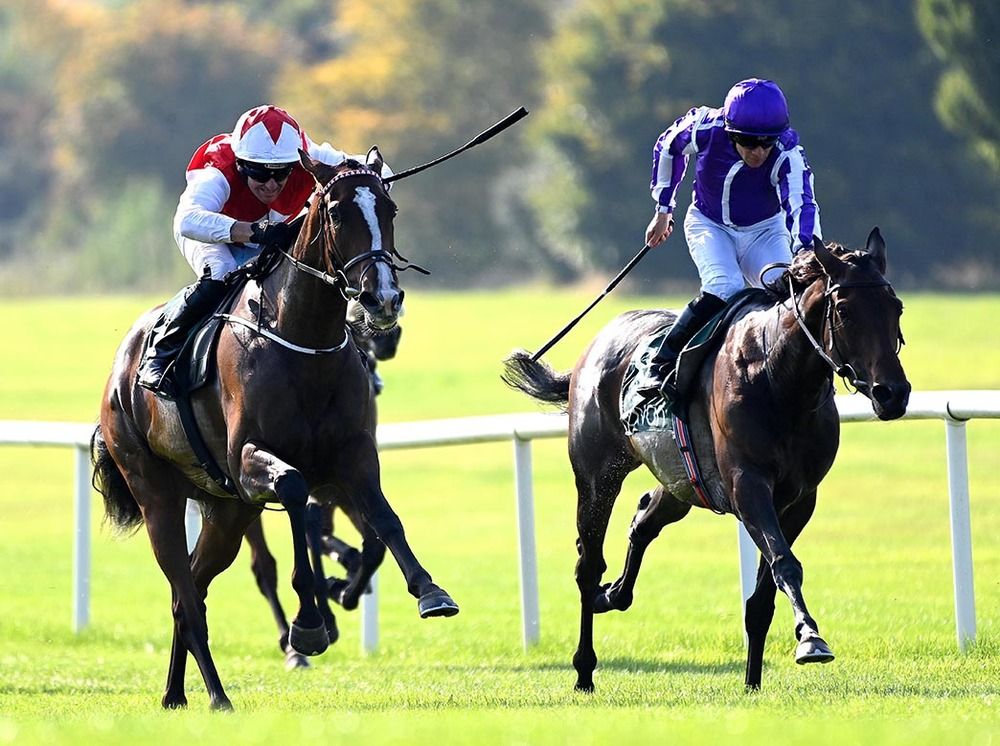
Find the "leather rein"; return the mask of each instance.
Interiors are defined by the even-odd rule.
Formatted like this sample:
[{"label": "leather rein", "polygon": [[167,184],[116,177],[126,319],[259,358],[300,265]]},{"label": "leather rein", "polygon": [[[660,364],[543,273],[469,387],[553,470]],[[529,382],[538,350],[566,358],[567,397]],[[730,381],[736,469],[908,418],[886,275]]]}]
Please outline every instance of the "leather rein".
[{"label": "leather rein", "polygon": [[[842,362],[838,364],[807,328],[804,317],[794,290],[793,280],[790,274],[787,275],[790,299],[797,323],[814,350],[827,364],[835,374],[839,376],[850,386],[870,398],[872,386],[871,382],[860,379],[854,367],[848,362],[838,348],[833,315],[834,304],[832,301],[835,294],[841,289],[891,287],[891,283],[884,279],[869,281],[842,283],[834,283],[829,274],[824,271],[825,287],[823,295],[824,311],[824,327],[829,327],[831,351],[841,358]],[[761,272],[761,276],[771,268],[789,268],[788,264],[782,263],[768,264]],[[897,353],[904,340],[900,331],[898,338]]]}]

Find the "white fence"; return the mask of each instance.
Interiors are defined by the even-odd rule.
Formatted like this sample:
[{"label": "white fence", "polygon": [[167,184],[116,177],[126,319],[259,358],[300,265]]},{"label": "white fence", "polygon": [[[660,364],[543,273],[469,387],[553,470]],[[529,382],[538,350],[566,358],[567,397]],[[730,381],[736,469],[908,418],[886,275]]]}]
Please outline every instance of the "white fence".
[{"label": "white fence", "polygon": [[[526,648],[538,642],[541,636],[536,563],[531,455],[531,440],[566,436],[568,419],[562,415],[534,413],[388,424],[378,426],[379,449],[384,450],[505,441],[513,442],[514,478],[519,540],[523,644]],[[1000,418],[1000,391],[941,391],[912,393],[905,419],[941,419],[945,422],[957,642],[963,652],[975,638],[976,628],[965,421],[975,418]],[[73,594],[73,628],[77,632],[89,623],[90,530],[90,507],[91,501],[89,443],[93,425],[50,422],[0,421],[0,445],[74,446],[76,459]],[[744,601],[753,590],[756,574],[757,550],[741,525],[737,523],[741,586]],[[362,597],[362,650],[371,651],[377,644],[377,577],[371,595]],[[836,400],[842,423],[875,420],[867,398],[838,396]],[[189,511],[189,539],[197,530],[197,513]]]}]

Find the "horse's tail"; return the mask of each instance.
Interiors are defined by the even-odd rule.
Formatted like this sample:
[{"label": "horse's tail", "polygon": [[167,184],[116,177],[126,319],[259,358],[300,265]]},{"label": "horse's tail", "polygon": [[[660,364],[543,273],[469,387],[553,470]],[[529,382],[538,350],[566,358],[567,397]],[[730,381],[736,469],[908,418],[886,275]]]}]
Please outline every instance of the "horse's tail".
[{"label": "horse's tail", "polygon": [[546,364],[533,359],[530,353],[525,350],[516,350],[504,360],[504,372],[501,377],[506,384],[540,401],[562,405],[564,411],[569,399],[570,373],[558,373]]},{"label": "horse's tail", "polygon": [[106,517],[120,532],[125,533],[138,528],[143,520],[140,508],[117,465],[112,458],[99,424],[92,435],[90,446],[93,469],[92,484],[95,490],[102,494],[104,500]]}]

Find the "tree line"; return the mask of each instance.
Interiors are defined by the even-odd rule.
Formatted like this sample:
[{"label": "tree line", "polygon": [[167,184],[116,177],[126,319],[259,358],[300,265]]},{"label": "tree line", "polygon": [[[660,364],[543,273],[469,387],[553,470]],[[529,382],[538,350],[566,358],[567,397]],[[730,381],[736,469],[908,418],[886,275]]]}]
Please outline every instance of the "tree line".
[{"label": "tree line", "polygon": [[[450,287],[505,284],[531,280],[563,282],[613,273],[638,250],[653,206],[648,191],[652,145],[660,132],[693,105],[719,106],[732,82],[754,75],[781,83],[815,175],[825,238],[857,246],[877,223],[888,240],[892,278],[901,286],[967,289],[1000,287],[996,240],[1000,230],[1000,6],[990,0],[819,0],[806,4],[720,0],[496,0],[467,3],[451,0],[243,2],[7,0],[0,10],[0,283],[3,292],[169,290],[192,276],[172,241],[171,218],[189,156],[207,137],[231,129],[241,111],[266,101],[285,106],[314,138],[360,154],[376,143],[397,171],[452,149],[521,104],[533,112],[523,123],[466,155],[396,185],[397,241],[404,254],[435,271],[430,281]],[[694,281],[694,272],[679,231],[634,272],[638,290]],[[690,176],[677,197],[682,211],[690,195]]]}]

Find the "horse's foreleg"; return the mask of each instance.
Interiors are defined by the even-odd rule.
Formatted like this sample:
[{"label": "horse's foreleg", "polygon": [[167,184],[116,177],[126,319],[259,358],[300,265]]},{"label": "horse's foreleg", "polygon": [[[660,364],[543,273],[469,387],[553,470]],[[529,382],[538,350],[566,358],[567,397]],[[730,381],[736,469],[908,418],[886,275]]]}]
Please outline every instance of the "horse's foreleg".
[{"label": "horse's foreleg", "polygon": [[[747,632],[748,646],[745,685],[748,690],[758,690],[761,685],[763,659],[766,636],[773,618],[776,587],[773,574],[763,555],[758,568],[756,587],[751,596],[747,599],[745,613],[745,628]],[[812,515],[816,500],[816,490],[805,496],[787,509],[780,517],[781,530],[790,545],[794,543]]]},{"label": "horse's foreleg", "polygon": [[354,501],[364,522],[370,526],[382,543],[389,549],[403,573],[409,593],[418,599],[418,612],[422,618],[442,616],[452,616],[458,613],[459,607],[447,593],[434,583],[430,575],[416,558],[406,539],[402,523],[389,504],[380,487],[377,451],[373,440],[369,439],[351,452],[353,463],[348,467],[341,470],[347,492]]},{"label": "horse's foreleg", "polygon": [[329,597],[323,563],[324,544],[322,535],[323,523],[323,506],[311,499],[306,505],[306,535],[314,576],[317,606],[326,626],[329,644],[335,643],[339,637],[339,632],[334,615],[329,604]]},{"label": "horse's foreleg", "polygon": [[771,483],[747,471],[741,471],[734,483],[734,502],[738,515],[770,568],[774,584],[790,599],[795,619],[795,632],[799,644],[795,654],[798,663],[827,662],[833,659],[833,653],[819,635],[818,626],[809,613],[802,593],[803,573],[801,564],[792,552],[774,508]]},{"label": "horse's foreleg", "polygon": [[622,575],[615,581],[602,587],[594,602],[594,613],[601,613],[614,609],[623,611],[630,607],[633,600],[634,588],[640,569],[645,550],[666,525],[681,520],[690,510],[690,505],[679,501],[665,491],[661,485],[652,491],[645,493],[640,499],[637,510],[630,527],[628,549]]},{"label": "horse's foreleg", "polygon": [[299,610],[290,627],[289,642],[294,649],[305,655],[319,655],[330,645],[327,631],[317,606],[315,581],[306,539],[306,505],[308,497],[308,487],[300,472],[274,455],[252,443],[243,445],[241,456],[240,483],[246,493],[256,501],[275,499],[286,509],[291,527],[294,561],[291,583],[299,598]]}]

